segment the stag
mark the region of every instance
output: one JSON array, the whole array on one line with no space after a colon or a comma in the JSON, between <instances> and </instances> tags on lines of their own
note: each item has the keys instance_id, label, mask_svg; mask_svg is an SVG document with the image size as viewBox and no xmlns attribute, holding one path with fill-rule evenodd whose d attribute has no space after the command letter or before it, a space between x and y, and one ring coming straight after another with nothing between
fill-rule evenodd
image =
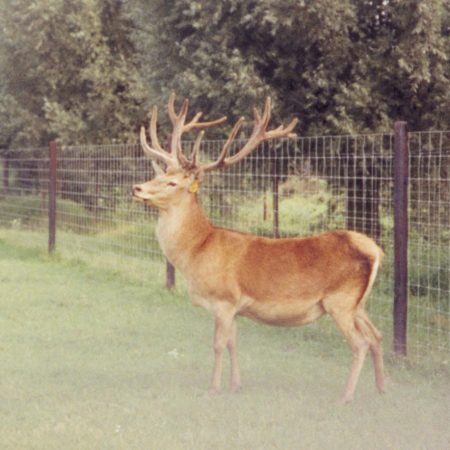
<instances>
[{"instance_id":1,"label":"stag","mask_svg":"<svg viewBox=\"0 0 450 450\"><path fill-rule=\"evenodd\" d=\"M327 313L332 317L350 345L352 353L351 369L342 398L343 403L352 401L358 380L367 353L370 349L374 367L376 386L380 392L384 392L384 376L381 334L371 322L365 310L365 304L374 282L383 256L382 250L372 239L360 233L344 230L333 231L309 237L273 239L216 227L208 219L197 196L205 172L226 168L244 159L264 141L291 136L298 120L271 130L267 130L271 114L271 99L267 98L263 112L254 109L254 126L250 136L241 149L230 156L230 149L245 119L241 117L233 127L217 159L211 162L199 162L199 151L205 129L223 123L226 117L209 122L200 122L201 112L187 122L188 100L176 112L174 93L168 101L168 111L173 127L169 150L163 150L157 135L157 108L153 107L149 130L151 145L147 142L145 127L141 127L140 140L144 153L151 158L156 175L152 180L133 186L133 198L158 208L159 216L156 233L165 257L185 276L193 305L204 307L211 312L215 321L214 344L214 366L209 391L214 394L221 390L223 352L228 348L231 364L231 390L236 391L242 386L237 357L237 333L236 316L243 316L261 323L280 326L297 326L311 323ZM182 150L182 134L191 130L200 130L189 158ZM165 171L158 165L157 161L165 164Z\"/></svg>"}]
</instances>

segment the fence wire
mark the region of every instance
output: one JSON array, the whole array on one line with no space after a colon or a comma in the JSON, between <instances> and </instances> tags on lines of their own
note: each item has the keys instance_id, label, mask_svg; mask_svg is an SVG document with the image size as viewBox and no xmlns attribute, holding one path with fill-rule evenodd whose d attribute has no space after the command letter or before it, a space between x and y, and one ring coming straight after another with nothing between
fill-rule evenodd
<instances>
[{"instance_id":1,"label":"fence wire","mask_svg":"<svg viewBox=\"0 0 450 450\"><path fill-rule=\"evenodd\" d=\"M437 349L448 365L450 350L450 132L409 133L410 141L410 152L409 247L409 326L418 338L409 340L410 351L421 355Z\"/></svg>"},{"instance_id":2,"label":"fence wire","mask_svg":"<svg viewBox=\"0 0 450 450\"><path fill-rule=\"evenodd\" d=\"M356 136L327 136L299 138L264 144L251 156L228 169L207 174L200 192L201 199L213 224L265 236L282 237L306 235L339 228L355 229L371 236L385 249L386 256L380 276L368 305L373 321L384 331L389 349L392 334L393 268L393 134L372 134ZM154 234L157 212L131 199L131 185L153 178L150 160L144 158L138 145L116 145L60 147L58 158L57 209L57 250L65 256L85 260L102 267L113 267L145 279L151 273L164 283L165 263ZM410 356L422 360L431 358L447 365L450 345L450 132L410 133L409 186L409 284L408 347ZM1 159L0 236L31 246L46 246L48 185L48 149L5 150ZM205 141L201 153L202 160L212 159L220 153L224 141ZM334 326L324 321L308 326L306 333L336 337ZM243 142L235 141L234 152ZM191 143L185 143L187 151Z\"/></svg>"}]
</instances>

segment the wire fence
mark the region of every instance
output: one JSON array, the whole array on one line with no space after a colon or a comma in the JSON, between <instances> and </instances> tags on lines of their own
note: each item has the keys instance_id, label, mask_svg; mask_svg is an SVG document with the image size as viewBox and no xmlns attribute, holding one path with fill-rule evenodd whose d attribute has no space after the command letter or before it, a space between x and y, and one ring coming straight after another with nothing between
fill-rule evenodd
<instances>
[{"instance_id":1,"label":"wire fence","mask_svg":"<svg viewBox=\"0 0 450 450\"><path fill-rule=\"evenodd\" d=\"M361 231L373 237L385 250L386 256L383 267L368 305L373 320L385 333L388 349L393 331L393 300L397 286L394 276L394 230L395 204L394 135L389 133L352 136L322 136L283 140L275 144L266 143L247 159L225 170L207 174L200 192L201 200L214 224L256 234L277 237L308 235L331 229L346 228ZM166 264L155 237L156 211L131 199L131 185L153 178L152 164L144 157L138 145L62 146L58 153L56 212L56 248L61 255L98 265L127 271L133 277L148 278L149 273L164 284ZM450 132L408 133L409 151L409 200L407 206L409 223L408 260L403 263L409 266L406 290L408 297L408 356L418 360L433 360L449 366L450 339ZM28 246L46 247L49 218L48 202L49 166L48 149L43 148L4 150L1 159L0 236ZM215 158L222 147L223 141L205 141L201 153L202 160ZM338 335L326 320L308 327L306 333Z\"/></svg>"}]
</instances>

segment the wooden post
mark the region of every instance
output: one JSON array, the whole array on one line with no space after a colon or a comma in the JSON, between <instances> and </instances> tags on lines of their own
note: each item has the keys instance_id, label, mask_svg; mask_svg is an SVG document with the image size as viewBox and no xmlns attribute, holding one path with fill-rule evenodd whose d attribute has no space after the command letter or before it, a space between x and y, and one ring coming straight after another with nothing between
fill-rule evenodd
<instances>
[{"instance_id":1,"label":"wooden post","mask_svg":"<svg viewBox=\"0 0 450 450\"><path fill-rule=\"evenodd\" d=\"M168 261L166 261L166 288L170 290L175 287L176 282L175 271L175 267Z\"/></svg>"},{"instance_id":2,"label":"wooden post","mask_svg":"<svg viewBox=\"0 0 450 450\"><path fill-rule=\"evenodd\" d=\"M397 121L394 125L394 162L393 160L394 198L394 306L393 310L394 330L394 351L397 355L406 356L407 352L407 315L408 293L408 190L409 168L409 149L407 127L407 122Z\"/></svg>"},{"instance_id":3,"label":"wooden post","mask_svg":"<svg viewBox=\"0 0 450 450\"><path fill-rule=\"evenodd\" d=\"M275 152L273 150L272 155L272 186L273 208L273 237L279 238L279 189L278 160Z\"/></svg>"},{"instance_id":4,"label":"wooden post","mask_svg":"<svg viewBox=\"0 0 450 450\"><path fill-rule=\"evenodd\" d=\"M166 287L169 291L170 290L174 288L176 284L176 273L175 268L167 259L166 261ZM170 134L167 139L167 148L170 148L172 135Z\"/></svg>"},{"instance_id":5,"label":"wooden post","mask_svg":"<svg viewBox=\"0 0 450 450\"><path fill-rule=\"evenodd\" d=\"M95 221L96 227L98 222L99 204L99 194L100 190L99 181L99 164L97 158L94 163L94 167L95 175L94 173L95 179L95 190L94 209Z\"/></svg>"},{"instance_id":6,"label":"wooden post","mask_svg":"<svg viewBox=\"0 0 450 450\"><path fill-rule=\"evenodd\" d=\"M3 188L4 194L8 194L9 192L9 161L8 156L5 156L3 159Z\"/></svg>"},{"instance_id":7,"label":"wooden post","mask_svg":"<svg viewBox=\"0 0 450 450\"><path fill-rule=\"evenodd\" d=\"M48 217L48 252L53 253L55 248L56 240L56 205L57 183L57 159L58 147L56 142L52 141L49 145L49 189Z\"/></svg>"}]
</instances>

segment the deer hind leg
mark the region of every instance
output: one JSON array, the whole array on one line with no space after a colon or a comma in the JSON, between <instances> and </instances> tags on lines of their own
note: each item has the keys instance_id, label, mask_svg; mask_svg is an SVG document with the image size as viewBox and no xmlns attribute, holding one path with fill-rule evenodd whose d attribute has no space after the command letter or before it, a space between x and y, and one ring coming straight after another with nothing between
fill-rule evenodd
<instances>
[{"instance_id":1,"label":"deer hind leg","mask_svg":"<svg viewBox=\"0 0 450 450\"><path fill-rule=\"evenodd\" d=\"M382 344L382 335L372 323L364 310L357 311L356 319L358 328L367 336L370 342L370 348L375 374L375 379L377 388L380 393L385 393L383 351Z\"/></svg>"},{"instance_id":2,"label":"deer hind leg","mask_svg":"<svg viewBox=\"0 0 450 450\"><path fill-rule=\"evenodd\" d=\"M352 401L354 396L354 392L362 369L367 352L370 346L370 341L359 329L356 322L355 312L352 310L341 310L337 308L334 308L328 311L335 321L338 327L345 337L351 347L352 353L352 363L350 372L342 398L342 403L347 403Z\"/></svg>"},{"instance_id":3,"label":"deer hind leg","mask_svg":"<svg viewBox=\"0 0 450 450\"><path fill-rule=\"evenodd\" d=\"M223 353L226 346L227 346L230 353L232 374L232 383L234 381L240 385L240 381L239 370L237 366L236 353L236 327L234 318L235 312L230 306L225 304L217 307L214 312L215 318L214 349L214 367L209 392L213 394L220 392L221 386L223 363Z\"/></svg>"}]
</instances>

